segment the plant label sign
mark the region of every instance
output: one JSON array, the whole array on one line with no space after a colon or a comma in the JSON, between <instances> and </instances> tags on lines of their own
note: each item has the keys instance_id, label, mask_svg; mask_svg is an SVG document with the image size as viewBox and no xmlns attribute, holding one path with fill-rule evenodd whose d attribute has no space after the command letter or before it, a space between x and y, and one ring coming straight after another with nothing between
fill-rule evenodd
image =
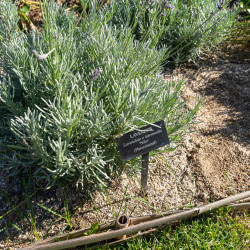
<instances>
[{"instance_id":1,"label":"plant label sign","mask_svg":"<svg viewBox=\"0 0 250 250\"><path fill-rule=\"evenodd\" d=\"M165 145L169 144L169 140L164 122L163 120L156 122L152 125L148 125L139 129L125 134L121 137L116 139L119 150L123 161L129 160L141 155L144 155Z\"/></svg>"},{"instance_id":2,"label":"plant label sign","mask_svg":"<svg viewBox=\"0 0 250 250\"><path fill-rule=\"evenodd\" d=\"M142 159L141 182L141 194L142 196L146 195L147 187L148 174L149 156L149 152L153 150L157 149L165 145L169 144L169 140L164 122L165 121L161 120L151 125L148 125L139 129L125 134L121 137L116 139L119 150L123 161L127 161L136 157L142 155Z\"/></svg>"}]
</instances>

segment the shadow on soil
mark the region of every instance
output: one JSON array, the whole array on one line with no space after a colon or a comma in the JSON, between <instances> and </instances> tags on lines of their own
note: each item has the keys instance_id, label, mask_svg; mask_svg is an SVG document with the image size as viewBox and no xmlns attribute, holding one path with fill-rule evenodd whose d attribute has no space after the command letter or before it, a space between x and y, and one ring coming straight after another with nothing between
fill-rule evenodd
<instances>
[{"instance_id":1,"label":"shadow on soil","mask_svg":"<svg viewBox=\"0 0 250 250\"><path fill-rule=\"evenodd\" d=\"M250 49L249 47L248 52L236 50L237 54L229 54L227 60L219 58L213 62L209 61L201 61L202 70L197 65L191 66L193 74L188 74L187 79L190 80L197 80L197 76L201 74L206 83L195 92L206 97L210 97L217 103L226 108L218 111L216 115L223 117L224 115L223 126L219 125L214 125L202 135L215 135L229 138L229 139L237 142L245 146L249 145L250 141L250 135L249 131L250 123ZM218 78L214 77L212 73L219 74ZM241 59L238 55L242 55Z\"/></svg>"},{"instance_id":2,"label":"shadow on soil","mask_svg":"<svg viewBox=\"0 0 250 250\"><path fill-rule=\"evenodd\" d=\"M69 226L66 220L61 217L66 217L67 209L70 217L74 214L78 207L80 207L83 202L91 202L89 196L82 190L78 190L75 188L61 188L55 187L45 191L42 187L38 187L24 177L20 176L17 178L9 177L4 183L0 183L0 241L8 242L12 245L23 243L27 240L27 242L32 242L31 238L35 238L35 230L46 232L47 237L54 234L58 234L69 231ZM49 209L44 209L44 208L38 205L41 204ZM57 228L57 224L61 224L61 228ZM39 235L43 238L46 235ZM22 239L19 240L20 235Z\"/></svg>"},{"instance_id":3,"label":"shadow on soil","mask_svg":"<svg viewBox=\"0 0 250 250\"><path fill-rule=\"evenodd\" d=\"M82 225L78 224L82 221L83 216L89 213L96 213L96 209L98 210L110 206L108 200L104 205L93 208L93 204L88 194L85 190L74 187L61 188L63 187L54 187L48 190L38 187L28 178L20 176L20 178L9 177L4 183L0 183L0 242L8 243L8 247L18 247L27 242L32 243L36 237L35 234L35 230L38 232L43 232L43 235L39 235L40 239L48 238L57 235L82 228ZM72 230L64 217L67 216L67 210L71 221ZM79 210L83 204L88 204L89 209L84 211ZM89 221L85 219L84 224L91 224L92 222L90 217ZM121 203L123 200L115 200L111 204ZM38 204L41 204L47 208L46 210ZM74 220L74 217L81 217L77 220ZM0 249L2 249L1 245L0 243Z\"/></svg>"},{"instance_id":4,"label":"shadow on soil","mask_svg":"<svg viewBox=\"0 0 250 250\"><path fill-rule=\"evenodd\" d=\"M212 131L213 134L218 134L222 136L225 136L237 141L245 146L247 146L250 142L249 134L250 120L250 106L249 108L250 100L250 93L249 89L250 85L250 71L249 64L244 65L240 64L228 64L230 65L225 65L220 68L223 73L222 73L217 81L208 81L207 87L206 87L200 91L207 96L211 96L220 104L227 107L227 117L231 117L224 120L226 127L222 128L218 128L214 127ZM224 115L224 111L218 114L220 115Z\"/></svg>"}]
</instances>

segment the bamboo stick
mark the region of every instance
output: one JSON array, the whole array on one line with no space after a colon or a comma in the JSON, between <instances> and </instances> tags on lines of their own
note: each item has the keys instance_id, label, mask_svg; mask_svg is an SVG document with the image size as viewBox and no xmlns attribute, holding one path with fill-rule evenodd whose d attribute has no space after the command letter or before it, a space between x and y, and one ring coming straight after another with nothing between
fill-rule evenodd
<instances>
[{"instance_id":1,"label":"bamboo stick","mask_svg":"<svg viewBox=\"0 0 250 250\"><path fill-rule=\"evenodd\" d=\"M72 231L68 233L63 234L58 236L52 237L48 239L41 241L35 243L31 245L31 247L35 246L42 245L50 243L57 242L58 240L62 241L77 238L83 236L83 234L89 231L90 229L90 227L82 229ZM99 225L98 232L101 232L106 230L113 229L115 225L115 221L111 221L108 225L107 223Z\"/></svg>"},{"instance_id":2,"label":"bamboo stick","mask_svg":"<svg viewBox=\"0 0 250 250\"><path fill-rule=\"evenodd\" d=\"M46 244L56 242L59 240L61 241L66 240L77 238L83 236L83 234L89 231L91 227L86 228L72 231L58 236L52 237L48 239L41 241L35 243L30 246L34 246ZM133 225L159 218L169 215L174 214L181 212L187 211L189 210L172 210L174 211L170 211L159 213L148 215L137 217L131 217L130 220L130 225ZM114 229L115 225L115 221L111 221L110 223L106 223L99 225L98 232L98 233L106 230L113 229Z\"/></svg>"},{"instance_id":3,"label":"bamboo stick","mask_svg":"<svg viewBox=\"0 0 250 250\"><path fill-rule=\"evenodd\" d=\"M165 224L169 223L176 220L180 220L184 218L187 218L198 215L229 204L246 198L250 197L250 191L246 191L248 192L241 193L207 205L197 208L171 215L167 217L156 219L154 219L159 217L157 216L162 216L162 214L158 214L142 217L138 217L136 221L134 217L134 223L140 221L142 223L143 219L148 220L153 218L153 221L148 221L138 225L134 225L130 227L124 229L92 235L66 241L53 243L49 244L37 245L38 246L33 245L28 249L60 249L74 247L81 245L85 245L87 244L94 243L110 239L120 237L126 234L130 234L145 230ZM249 203L243 204L238 204L230 205L234 208L249 208Z\"/></svg>"},{"instance_id":4,"label":"bamboo stick","mask_svg":"<svg viewBox=\"0 0 250 250\"><path fill-rule=\"evenodd\" d=\"M199 208L200 212L198 213L201 214L210 211L215 208L218 208L226 205L243 199L248 198L250 197L250 191L246 191L248 192L244 192L237 195L231 196L227 198L211 203L206 205Z\"/></svg>"},{"instance_id":5,"label":"bamboo stick","mask_svg":"<svg viewBox=\"0 0 250 250\"><path fill-rule=\"evenodd\" d=\"M174 214L182 212L189 211L190 209L186 209L181 210L178 210L168 211L160 213L150 214L152 215L146 215L138 217L132 217L130 220L130 225L135 225L140 223L149 221L160 218L165 216Z\"/></svg>"},{"instance_id":6,"label":"bamboo stick","mask_svg":"<svg viewBox=\"0 0 250 250\"><path fill-rule=\"evenodd\" d=\"M234 210L239 210L246 209L244 210L250 209L250 202L247 202L243 203L231 204L229 207Z\"/></svg>"},{"instance_id":7,"label":"bamboo stick","mask_svg":"<svg viewBox=\"0 0 250 250\"><path fill-rule=\"evenodd\" d=\"M126 238L122 240L119 240L106 243L101 245L95 246L88 248L92 250L101 248L101 249L108 246L113 246L130 240L136 238L147 235L151 233L155 232L159 230L159 228L153 228L146 231L140 232L132 236ZM234 210L247 209L249 209L250 207L250 201L249 203L231 204L229 207ZM137 217L134 219L140 218L138 219L142 219L146 217L146 219L149 219L148 214L147 216ZM160 214L155 214L158 215Z\"/></svg>"},{"instance_id":8,"label":"bamboo stick","mask_svg":"<svg viewBox=\"0 0 250 250\"><path fill-rule=\"evenodd\" d=\"M117 238L124 235L136 233L136 232L145 230L169 223L176 220L180 220L186 218L200 214L199 213L199 209L191 209L193 210L183 212L181 213L172 215L151 221L143 223L137 225L133 225L127 228L122 229L109 232L99 233L101 234L87 236L74 239L65 241L52 243L48 244L31 247L28 249L38 250L47 249L52 250L70 248L78 246L83 245L100 242L103 241L115 238Z\"/></svg>"},{"instance_id":9,"label":"bamboo stick","mask_svg":"<svg viewBox=\"0 0 250 250\"><path fill-rule=\"evenodd\" d=\"M123 240L119 240L107 243L100 246L98 246L91 248L91 250L94 249L99 249L103 247L103 248L108 245L109 246L113 246L117 244L125 242L138 237L144 236L157 231L160 229L158 228L153 228L142 232L140 232L132 236L128 237Z\"/></svg>"},{"instance_id":10,"label":"bamboo stick","mask_svg":"<svg viewBox=\"0 0 250 250\"><path fill-rule=\"evenodd\" d=\"M117 217L115 228L117 230L121 229L126 228L128 227L130 223L130 219L129 216L123 215L121 215ZM124 240L126 237L126 235L124 235L117 238L120 240Z\"/></svg>"},{"instance_id":11,"label":"bamboo stick","mask_svg":"<svg viewBox=\"0 0 250 250\"><path fill-rule=\"evenodd\" d=\"M239 203L250 202L250 197L245 199L244 199L240 201L239 202Z\"/></svg>"}]
</instances>

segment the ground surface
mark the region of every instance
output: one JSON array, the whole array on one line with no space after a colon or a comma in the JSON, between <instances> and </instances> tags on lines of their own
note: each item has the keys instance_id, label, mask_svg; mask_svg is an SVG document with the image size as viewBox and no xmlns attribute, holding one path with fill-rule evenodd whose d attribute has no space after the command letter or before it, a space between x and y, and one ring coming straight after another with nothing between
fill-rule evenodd
<instances>
[{"instance_id":1,"label":"ground surface","mask_svg":"<svg viewBox=\"0 0 250 250\"><path fill-rule=\"evenodd\" d=\"M203 107L199 112L198 117L199 123L194 126L195 132L188 135L182 144L175 152L150 159L148 187L148 195L144 200L139 196L140 190L140 175L128 178L125 174L121 176L120 180L112 183L112 187L107 191L112 207L105 195L95 192L93 196L98 213L90 199L86 198L86 194L82 191L71 189L67 192L70 215L73 229L85 228L96 221L106 222L114 219L114 214L119 212L134 216L153 213L181 206L205 204L234 194L250 190L250 169L249 162L250 150L249 146L250 140L250 111L249 107L250 97L250 52L249 47L235 46L230 46L223 49L213 51L210 56L203 59L194 64L190 63L174 69L166 68L164 74L165 80L183 78L186 82L182 97L189 100L190 107L197 97L204 96ZM22 179L10 178L0 180L0 187L6 194L0 193L0 248L24 246L30 243L33 235L30 221L33 213L36 220L37 233L40 237L57 235L64 229L67 224L63 219L38 206L39 202L61 215L65 215L63 194L57 189L46 191L38 191L31 198L31 204L27 202ZM29 17L34 25L39 25L40 20L39 11L33 11ZM18 212L14 211L7 214L12 208L19 205ZM34 188L30 187L28 191L29 196L33 194ZM122 202L124 194L128 197ZM8 230L3 228L9 224Z\"/></svg>"},{"instance_id":2,"label":"ground surface","mask_svg":"<svg viewBox=\"0 0 250 250\"><path fill-rule=\"evenodd\" d=\"M199 123L194 126L195 132L188 135L182 144L176 151L151 159L149 170L148 195L143 201L139 196L140 188L140 175L129 178L124 174L119 181L112 183L112 187L107 192L110 200L113 205L111 206L106 196L97 192L93 195L98 212L97 213L91 200L87 199L83 191L72 190L68 191L69 207L73 229L87 227L97 220L103 222L112 220L119 210L125 193L129 198L123 202L121 212L133 216L148 214L180 206L193 205L200 205L226 197L233 194L250 190L249 144L250 140L249 125L250 114L249 103L250 72L249 51L244 47L237 51L232 48L225 51L214 51L212 55L194 64L188 64L175 69L166 68L164 75L165 79L174 78L184 78L186 85L182 98L190 100L190 105L196 100L197 96L204 96L203 107L199 112L198 117ZM41 208L36 204L40 203L63 215L65 214L62 195L59 190L54 189L46 192L38 192L31 198L33 211L36 221L38 234L43 237L48 230L48 236L58 235L66 225L64 220ZM0 229L7 223L14 223L21 228L24 234L13 227L9 230L4 230L1 234L2 243L0 247L8 246L18 246L29 243L32 236L32 232L29 222L26 226L19 220L26 217L20 216L15 212L11 212L0 221ZM13 204L17 205L26 199L22 186L22 180L10 178L6 180L1 180L0 185ZM0 194L0 216L10 210L12 206L5 196ZM31 206L24 202L19 208L26 216L31 217ZM10 240L5 242L9 234Z\"/></svg>"}]
</instances>

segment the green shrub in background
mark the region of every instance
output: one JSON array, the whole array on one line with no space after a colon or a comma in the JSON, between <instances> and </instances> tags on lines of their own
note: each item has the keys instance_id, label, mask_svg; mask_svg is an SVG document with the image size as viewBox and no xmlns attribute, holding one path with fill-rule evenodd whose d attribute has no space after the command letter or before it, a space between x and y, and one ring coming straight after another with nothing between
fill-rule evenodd
<instances>
[{"instance_id":1,"label":"green shrub in background","mask_svg":"<svg viewBox=\"0 0 250 250\"><path fill-rule=\"evenodd\" d=\"M118 0L111 2L115 7L114 15L110 22L117 26L124 26L129 25L133 28L134 34L137 40L151 40L153 47L155 44L159 48L165 48L165 60L169 63L179 64L187 61L194 60L208 49L225 40L229 34L235 21L235 18L238 12L237 8L231 9L227 8L229 1L215 0L175 0L169 1L163 0L154 0L156 1L146 0L142 1L138 0Z\"/></svg>"},{"instance_id":2,"label":"green shrub in background","mask_svg":"<svg viewBox=\"0 0 250 250\"><path fill-rule=\"evenodd\" d=\"M185 112L183 108L185 104L177 99L182 82L164 82L159 75L160 66L164 53L152 46L151 42L135 42L132 33L132 29L127 25L121 28L107 25L113 14L107 8L100 11L96 2L92 1L88 13L80 22L62 8L52 3L44 3L43 30L24 34L18 30L17 21L17 9L11 0L3 0L0 4L0 66L2 70L0 82L0 166L8 175L14 175L20 172L32 174L36 181L44 183L49 187L60 182L70 182L83 185L85 188L92 189L106 184L109 179L125 170L133 172L138 170L140 166L137 162L131 161L126 164L122 163L115 141L116 137L131 130L164 118L172 145L179 141L192 121L199 106L200 102L189 112Z\"/></svg>"}]
</instances>

